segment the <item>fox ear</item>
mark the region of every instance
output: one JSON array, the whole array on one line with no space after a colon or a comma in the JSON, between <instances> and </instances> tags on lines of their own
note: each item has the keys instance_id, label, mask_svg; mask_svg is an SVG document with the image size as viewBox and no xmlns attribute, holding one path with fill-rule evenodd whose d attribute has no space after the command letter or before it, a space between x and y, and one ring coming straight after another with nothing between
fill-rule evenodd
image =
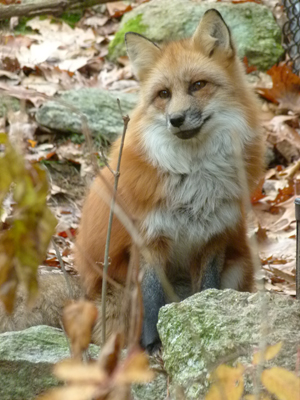
<instances>
[{"instance_id":1,"label":"fox ear","mask_svg":"<svg viewBox=\"0 0 300 400\"><path fill-rule=\"evenodd\" d=\"M196 31L193 36L194 45L202 50L207 56L212 57L215 51L221 50L229 57L234 56L234 48L232 44L231 36L230 31L228 27L223 19L221 15L218 11L214 9L209 9L203 16L200 22Z\"/></svg>"},{"instance_id":2,"label":"fox ear","mask_svg":"<svg viewBox=\"0 0 300 400\"><path fill-rule=\"evenodd\" d=\"M139 80L143 79L143 78L147 73L153 65L153 62L159 57L161 50L157 45L145 37L139 34L132 32L127 32L125 35L125 41L127 49L128 56L132 64L135 73Z\"/></svg>"}]
</instances>

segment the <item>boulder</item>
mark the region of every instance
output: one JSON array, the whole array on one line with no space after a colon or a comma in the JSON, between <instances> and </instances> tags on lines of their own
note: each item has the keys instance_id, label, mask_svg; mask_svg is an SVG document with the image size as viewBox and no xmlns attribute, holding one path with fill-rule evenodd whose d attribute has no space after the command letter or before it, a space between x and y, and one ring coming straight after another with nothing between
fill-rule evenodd
<instances>
[{"instance_id":1,"label":"boulder","mask_svg":"<svg viewBox=\"0 0 300 400\"><path fill-rule=\"evenodd\" d=\"M7 117L7 114L12 111L15 112L20 110L20 102L19 100L7 95L3 94L2 95L0 99L0 118Z\"/></svg>"},{"instance_id":2,"label":"boulder","mask_svg":"<svg viewBox=\"0 0 300 400\"><path fill-rule=\"evenodd\" d=\"M163 346L163 356L166 370L171 380L173 389L178 386L183 389L187 400L198 399L206 392L209 385L207 377L219 364L228 361L230 365L240 362L244 365L251 362L254 352L259 347L262 331L262 323L266 333L264 339L269 346L281 341L283 345L277 357L266 363L266 366L278 365L294 372L297 359L297 350L300 340L300 303L286 296L267 293L263 295L263 302L259 293L252 294L233 291L228 289L223 291L213 290L208 290L193 296L180 303L175 303L165 306L160 310L158 328ZM246 381L246 391L252 392L252 381Z\"/></svg>"},{"instance_id":3,"label":"boulder","mask_svg":"<svg viewBox=\"0 0 300 400\"><path fill-rule=\"evenodd\" d=\"M8 332L0 334L0 396L1 400L29 400L33 399L39 394L59 384L58 380L52 375L52 370L53 364L65 358L70 358L70 352L67 340L62 330L56 328L45 326L35 326L22 331L12 332ZM94 345L90 345L90 354L96 358L99 353L99 347Z\"/></svg>"},{"instance_id":4,"label":"boulder","mask_svg":"<svg viewBox=\"0 0 300 400\"><path fill-rule=\"evenodd\" d=\"M119 97L123 113L126 114L132 110L137 102L137 95L118 92L112 92L91 88L84 88L79 90L72 90L64 92L60 97L61 101L50 101L45 103L36 113L36 120L42 126L56 131L68 133L83 133L83 126L82 128L83 119L81 115L85 116L91 133L97 140L98 137L102 143L111 142L122 132L123 122L118 106L117 101Z\"/></svg>"},{"instance_id":5,"label":"boulder","mask_svg":"<svg viewBox=\"0 0 300 400\"><path fill-rule=\"evenodd\" d=\"M158 43L167 40L173 40L191 36L195 30L201 17L208 9L213 8L217 9L231 29L233 37L237 45L238 53L241 58L247 56L250 65L254 65L261 70L267 70L276 63L284 51L281 45L281 31L276 23L270 10L264 6L250 1L242 4L224 3L213 3L191 0L154 0L144 4L125 14L122 20L120 28L109 46L109 56L113 61L125 54L124 34L129 31L137 32Z\"/></svg>"},{"instance_id":6,"label":"boulder","mask_svg":"<svg viewBox=\"0 0 300 400\"><path fill-rule=\"evenodd\" d=\"M36 326L21 331L13 332L8 332L0 334L0 400L31 400L37 398L35 397L51 388L61 384L52 373L52 366L57 362L70 357L70 352L67 340L62 330L56 328L45 326ZM146 385L137 385L133 386L132 391L133 400L160 400L166 397L166 376L163 374L158 374L155 380ZM89 353L92 358L97 358L101 349L97 346L92 344L89 348Z\"/></svg>"}]
</instances>

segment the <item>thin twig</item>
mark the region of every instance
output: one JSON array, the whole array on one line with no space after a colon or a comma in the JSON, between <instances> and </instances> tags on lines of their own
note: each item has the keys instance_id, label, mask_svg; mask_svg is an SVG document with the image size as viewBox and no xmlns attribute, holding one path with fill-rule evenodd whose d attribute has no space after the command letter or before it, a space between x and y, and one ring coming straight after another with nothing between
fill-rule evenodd
<instances>
[{"instance_id":1,"label":"thin twig","mask_svg":"<svg viewBox=\"0 0 300 400\"><path fill-rule=\"evenodd\" d=\"M69 277L67 272L59 250L55 242L54 238L52 238L52 242L56 255L56 256L59 261L60 266L63 273L64 277L65 278L69 294L69 298L72 299L74 299L74 293L70 283Z\"/></svg>"},{"instance_id":2,"label":"thin twig","mask_svg":"<svg viewBox=\"0 0 300 400\"><path fill-rule=\"evenodd\" d=\"M131 253L129 267L127 277L126 287L124 299L124 309L122 310L124 314L124 323L126 323L125 318L128 317L127 309L129 309L130 301L129 303L130 293L130 285L134 282L134 289L133 293L131 297L131 305L130 320L128 336L128 343L134 346L138 344L141 336L143 315L143 303L141 291L141 286L139 278L140 254L139 249L137 245L133 244L131 249Z\"/></svg>"},{"instance_id":3,"label":"thin twig","mask_svg":"<svg viewBox=\"0 0 300 400\"><path fill-rule=\"evenodd\" d=\"M116 199L116 195L120 173L120 166L125 137L129 121L130 121L129 116L123 116L121 105L119 99L117 99L118 104L119 108L124 124L121 140L119 153L115 175L113 195L112 195L108 226L104 258L103 278L102 283L102 341L104 345L106 338L106 299L107 279L107 275L109 263L109 251L111 234L114 211Z\"/></svg>"},{"instance_id":4,"label":"thin twig","mask_svg":"<svg viewBox=\"0 0 300 400\"><path fill-rule=\"evenodd\" d=\"M85 259L89 264L99 275L99 276L103 277L103 266L98 264L93 261L91 257L85 250L85 249L80 246L79 246L77 241L75 241L74 245L80 252L84 257ZM114 287L118 290L120 290L124 287L118 283L114 280L108 276L107 277L107 281ZM66 231L69 239L71 240L73 239L72 235L68 229Z\"/></svg>"},{"instance_id":5,"label":"thin twig","mask_svg":"<svg viewBox=\"0 0 300 400\"><path fill-rule=\"evenodd\" d=\"M102 146L99 150L99 152L100 158L111 173L115 176L115 172L116 173L111 167L105 155Z\"/></svg>"}]
</instances>

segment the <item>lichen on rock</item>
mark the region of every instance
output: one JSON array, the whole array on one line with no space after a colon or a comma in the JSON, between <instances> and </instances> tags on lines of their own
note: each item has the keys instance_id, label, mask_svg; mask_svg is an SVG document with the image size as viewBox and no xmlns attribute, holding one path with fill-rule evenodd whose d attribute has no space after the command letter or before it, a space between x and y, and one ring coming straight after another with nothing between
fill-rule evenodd
<instances>
[{"instance_id":1,"label":"lichen on rock","mask_svg":"<svg viewBox=\"0 0 300 400\"><path fill-rule=\"evenodd\" d=\"M114 61L120 56L126 54L124 36L127 31L133 31L144 35L148 38L158 43L165 41L181 39L192 35L204 13L211 8L217 9L222 15L225 21L231 29L233 37L237 46L238 53L241 58L246 56L250 65L254 65L261 70L266 70L276 63L284 53L281 43L281 30L276 23L270 10L265 6L251 2L241 4L200 2L191 0L152 0L151 2L143 4L124 15L119 29L109 47L109 57Z\"/></svg>"},{"instance_id":2,"label":"lichen on rock","mask_svg":"<svg viewBox=\"0 0 300 400\"><path fill-rule=\"evenodd\" d=\"M297 350L300 340L300 304L289 297L267 293L262 296L268 314L262 314L262 300L260 294L241 293L228 289L223 291L213 290L207 290L197 294L179 303L170 304L160 309L158 328L163 347L163 357L166 369L171 378L172 386L180 385L183 389L188 400L197 399L206 392L209 385L207 375L215 369L219 363L225 363L234 364L238 362L245 364L251 363L253 353L260 343L262 322L268 331L265 337L267 344L271 345L283 341L282 349L275 359L266 363L266 366L276 365L291 370L295 369L297 357ZM246 389L251 392L253 384L248 380L246 384Z\"/></svg>"}]
</instances>

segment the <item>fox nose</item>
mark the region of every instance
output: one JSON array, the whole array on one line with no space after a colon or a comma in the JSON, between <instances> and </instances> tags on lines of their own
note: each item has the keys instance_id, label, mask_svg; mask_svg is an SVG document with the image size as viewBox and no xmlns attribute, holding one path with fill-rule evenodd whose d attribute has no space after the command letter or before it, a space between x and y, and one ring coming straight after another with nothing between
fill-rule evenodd
<instances>
[{"instance_id":1,"label":"fox nose","mask_svg":"<svg viewBox=\"0 0 300 400\"><path fill-rule=\"evenodd\" d=\"M185 114L172 114L174 115L170 116L170 122L174 127L178 127L179 128L184 122L185 118Z\"/></svg>"}]
</instances>

